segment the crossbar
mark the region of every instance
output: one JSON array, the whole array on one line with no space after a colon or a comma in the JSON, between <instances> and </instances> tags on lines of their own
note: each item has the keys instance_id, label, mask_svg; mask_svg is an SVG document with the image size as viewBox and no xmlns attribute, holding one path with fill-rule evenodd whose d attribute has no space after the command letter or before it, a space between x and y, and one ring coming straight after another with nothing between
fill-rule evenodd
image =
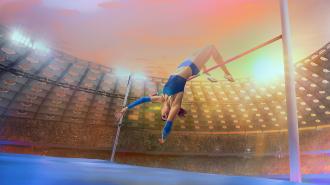
<instances>
[{"instance_id":1,"label":"crossbar","mask_svg":"<svg viewBox=\"0 0 330 185\"><path fill-rule=\"evenodd\" d=\"M228 59L222 63L220 64L218 64L204 71L204 73L210 72L211 71L219 67L223 66L240 58L256 50L261 48L274 42L278 40L282 39L282 35L279 35L269 40L254 47L244 52L233 57ZM188 81L193 79L201 75L197 75L189 78Z\"/></svg>"}]
</instances>

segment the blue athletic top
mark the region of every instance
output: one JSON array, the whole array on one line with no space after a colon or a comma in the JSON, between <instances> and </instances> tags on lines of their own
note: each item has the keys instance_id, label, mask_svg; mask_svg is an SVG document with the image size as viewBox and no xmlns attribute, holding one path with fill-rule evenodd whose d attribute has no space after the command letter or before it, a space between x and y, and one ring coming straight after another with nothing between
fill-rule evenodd
<instances>
[{"instance_id":1,"label":"blue athletic top","mask_svg":"<svg viewBox=\"0 0 330 185\"><path fill-rule=\"evenodd\" d=\"M178 68L186 66L189 66L190 67L192 71L192 75L197 75L199 72L199 70L197 66L189 59L186 60L178 66Z\"/></svg>"},{"instance_id":2,"label":"blue athletic top","mask_svg":"<svg viewBox=\"0 0 330 185\"><path fill-rule=\"evenodd\" d=\"M170 96L180 92L183 92L187 80L184 78L178 75L171 75L168 80L163 89L163 94L166 94ZM192 75L197 75L199 72L199 70L197 66L190 60L186 60L178 66L178 68L186 66L188 66L190 67L192 71Z\"/></svg>"}]
</instances>

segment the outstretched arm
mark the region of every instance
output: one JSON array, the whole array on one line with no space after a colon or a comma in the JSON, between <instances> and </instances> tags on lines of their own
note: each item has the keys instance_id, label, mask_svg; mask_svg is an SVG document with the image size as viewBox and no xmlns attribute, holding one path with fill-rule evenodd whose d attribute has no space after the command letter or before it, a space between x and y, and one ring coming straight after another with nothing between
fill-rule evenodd
<instances>
[{"instance_id":1,"label":"outstretched arm","mask_svg":"<svg viewBox=\"0 0 330 185\"><path fill-rule=\"evenodd\" d=\"M160 102L162 98L161 96L144 96L146 97L142 97L133 102L126 106L127 107L122 108L122 110L116 114L116 117L118 121L127 111L127 110L132 109L137 106L144 103L151 102Z\"/></svg>"},{"instance_id":2,"label":"outstretched arm","mask_svg":"<svg viewBox=\"0 0 330 185\"><path fill-rule=\"evenodd\" d=\"M161 98L161 96L146 96L142 97L133 102L128 105L127 106L128 109L131 109L141 104L149 102L160 102Z\"/></svg>"}]
</instances>

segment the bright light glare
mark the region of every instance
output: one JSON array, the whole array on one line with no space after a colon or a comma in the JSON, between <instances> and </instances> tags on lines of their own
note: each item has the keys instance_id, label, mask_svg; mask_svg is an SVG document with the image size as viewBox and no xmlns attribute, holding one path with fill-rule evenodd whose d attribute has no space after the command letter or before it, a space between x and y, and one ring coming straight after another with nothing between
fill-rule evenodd
<instances>
[{"instance_id":1,"label":"bright light glare","mask_svg":"<svg viewBox=\"0 0 330 185\"><path fill-rule=\"evenodd\" d=\"M281 61L277 61L270 59L261 59L257 60L253 67L253 76L255 81L256 79L256 82L264 83L268 83L282 78L284 73L284 69L283 64Z\"/></svg>"},{"instance_id":2,"label":"bright light glare","mask_svg":"<svg viewBox=\"0 0 330 185\"><path fill-rule=\"evenodd\" d=\"M134 73L133 78L137 80L147 80L147 79L146 75L140 72L136 73Z\"/></svg>"},{"instance_id":3,"label":"bright light glare","mask_svg":"<svg viewBox=\"0 0 330 185\"><path fill-rule=\"evenodd\" d=\"M115 71L115 75L119 77L128 77L129 76L131 72L126 69L121 68L117 68Z\"/></svg>"},{"instance_id":4,"label":"bright light glare","mask_svg":"<svg viewBox=\"0 0 330 185\"><path fill-rule=\"evenodd\" d=\"M124 68L122 68L118 67L114 72L117 77L128 77L131 73L132 75L132 72ZM132 76L133 79L136 80L147 80L147 76L144 73L140 72L134 72Z\"/></svg>"},{"instance_id":5,"label":"bright light glare","mask_svg":"<svg viewBox=\"0 0 330 185\"><path fill-rule=\"evenodd\" d=\"M39 51L44 53L48 53L50 50L49 48L45 46L45 44L40 41L32 41L31 38L30 38L22 33L16 30L11 34L11 39L14 43L24 45L26 47L28 47L34 50Z\"/></svg>"}]
</instances>

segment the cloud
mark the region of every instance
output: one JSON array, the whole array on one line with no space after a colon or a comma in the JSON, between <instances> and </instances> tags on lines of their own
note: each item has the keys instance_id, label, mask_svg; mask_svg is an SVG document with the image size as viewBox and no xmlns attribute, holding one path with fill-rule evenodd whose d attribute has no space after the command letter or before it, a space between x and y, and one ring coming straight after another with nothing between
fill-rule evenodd
<instances>
[{"instance_id":1,"label":"cloud","mask_svg":"<svg viewBox=\"0 0 330 185\"><path fill-rule=\"evenodd\" d=\"M23 13L27 12L28 11L41 4L41 0L17 0L11 1L5 0L1 2L0 3L0 21L6 24L10 23L13 21Z\"/></svg>"},{"instance_id":2,"label":"cloud","mask_svg":"<svg viewBox=\"0 0 330 185\"><path fill-rule=\"evenodd\" d=\"M124 5L124 3L119 1L104 1L106 2L102 2L98 4L98 7L105 9L110 9L123 7Z\"/></svg>"},{"instance_id":3,"label":"cloud","mask_svg":"<svg viewBox=\"0 0 330 185\"><path fill-rule=\"evenodd\" d=\"M63 0L43 0L43 3L46 7L54 9L68 9L75 10L81 12L89 13L91 12L95 12L99 10L99 8L98 4L103 2L104 0Z\"/></svg>"},{"instance_id":4,"label":"cloud","mask_svg":"<svg viewBox=\"0 0 330 185\"><path fill-rule=\"evenodd\" d=\"M263 1L259 0L237 0L233 1L227 0L205 0L201 1L181 0L61 0L0 0L0 24L19 26L23 29L30 31L31 35L39 38L43 37L55 47L76 56L110 66L119 62L126 61L132 65L154 68L154 64L162 69L171 66L175 66L185 57L197 49L207 44L215 44L226 59L280 33L280 22L278 0ZM328 19L329 6L325 6L328 0L316 0L324 2L310 10L311 5L318 5L314 2L302 3L298 0L294 0L296 7L291 8L293 39L297 38L300 44L296 47L310 47L310 51L322 43L329 40ZM305 36L313 33L317 33L314 38ZM300 56L307 52L303 49ZM309 44L312 40L314 44Z\"/></svg>"},{"instance_id":5,"label":"cloud","mask_svg":"<svg viewBox=\"0 0 330 185\"><path fill-rule=\"evenodd\" d=\"M71 16L79 14L79 11L72 9L61 9L57 10L57 13L62 16L67 17L67 16Z\"/></svg>"}]
</instances>

